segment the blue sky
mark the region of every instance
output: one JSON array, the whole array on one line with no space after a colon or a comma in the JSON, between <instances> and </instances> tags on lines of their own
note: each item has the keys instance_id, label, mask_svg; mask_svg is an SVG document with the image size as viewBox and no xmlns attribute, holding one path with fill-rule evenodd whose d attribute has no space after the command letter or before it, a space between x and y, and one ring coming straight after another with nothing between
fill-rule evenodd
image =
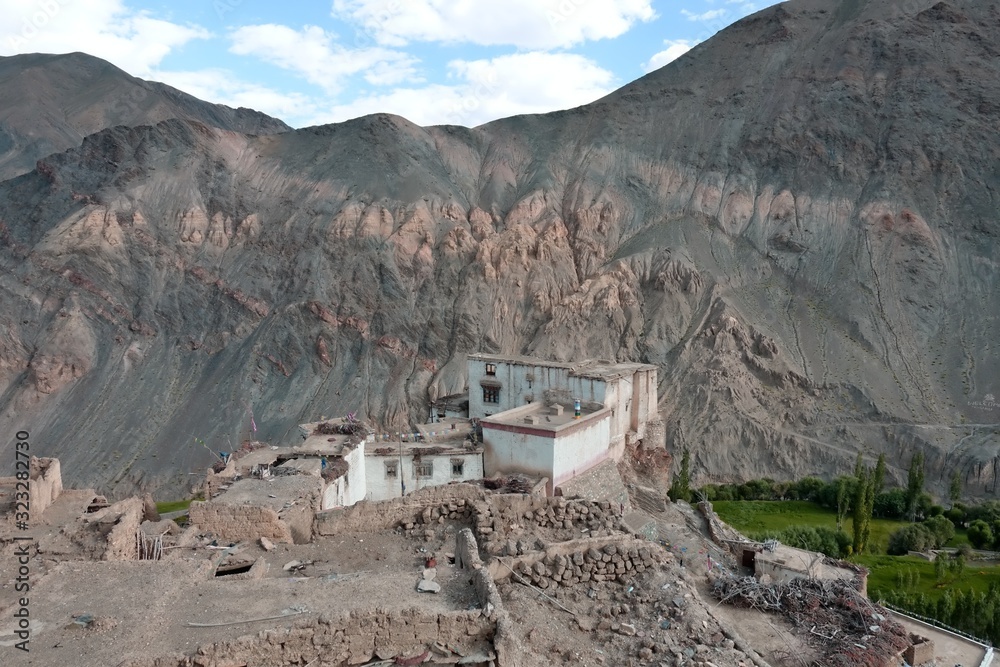
<instances>
[{"instance_id":1,"label":"blue sky","mask_svg":"<svg viewBox=\"0 0 1000 667\"><path fill-rule=\"evenodd\" d=\"M0 0L0 56L34 52L57 53L81 51L106 59L135 76L162 81L208 101L258 109L297 127L336 122L379 111L396 113L422 125L450 123L471 126L514 114L553 111L590 102L666 63L736 20L773 3L768 0L335 0L274 2L255 0Z\"/></svg>"}]
</instances>

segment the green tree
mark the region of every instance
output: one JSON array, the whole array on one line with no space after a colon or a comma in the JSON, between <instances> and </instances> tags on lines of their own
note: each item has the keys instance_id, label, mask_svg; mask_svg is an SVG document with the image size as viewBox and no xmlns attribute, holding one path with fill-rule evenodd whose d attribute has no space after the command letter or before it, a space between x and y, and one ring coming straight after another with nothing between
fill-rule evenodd
<instances>
[{"instance_id":1,"label":"green tree","mask_svg":"<svg viewBox=\"0 0 1000 667\"><path fill-rule=\"evenodd\" d=\"M930 517L921 524L928 529L933 538L933 548L941 548L955 536L955 528L951 521L941 515Z\"/></svg>"},{"instance_id":2,"label":"green tree","mask_svg":"<svg viewBox=\"0 0 1000 667\"><path fill-rule=\"evenodd\" d=\"M961 499L962 489L962 480L960 471L956 470L952 475L949 490L949 498L952 503L952 507Z\"/></svg>"},{"instance_id":3,"label":"green tree","mask_svg":"<svg viewBox=\"0 0 1000 667\"><path fill-rule=\"evenodd\" d=\"M994 535L989 523L981 519L977 519L970 524L967 531L967 535L970 542L973 546L980 549L992 544L994 540Z\"/></svg>"},{"instance_id":4,"label":"green tree","mask_svg":"<svg viewBox=\"0 0 1000 667\"><path fill-rule=\"evenodd\" d=\"M852 548L854 554L861 554L866 549L871 529L871 521L875 497L875 474L869 467L862 470L859 476L854 503L853 524L853 541Z\"/></svg>"},{"instance_id":5,"label":"green tree","mask_svg":"<svg viewBox=\"0 0 1000 667\"><path fill-rule=\"evenodd\" d=\"M922 524L911 524L895 530L889 538L887 551L891 555L904 555L909 551L924 551L933 545L934 537L930 530Z\"/></svg>"},{"instance_id":6,"label":"green tree","mask_svg":"<svg viewBox=\"0 0 1000 667\"><path fill-rule=\"evenodd\" d=\"M885 454L881 453L878 458L875 470L875 495L877 496L883 492L886 470Z\"/></svg>"},{"instance_id":7,"label":"green tree","mask_svg":"<svg viewBox=\"0 0 1000 667\"><path fill-rule=\"evenodd\" d=\"M947 560L944 554L938 554L934 561L935 577L937 582L940 583L944 581L948 574L948 565Z\"/></svg>"},{"instance_id":8,"label":"green tree","mask_svg":"<svg viewBox=\"0 0 1000 667\"><path fill-rule=\"evenodd\" d=\"M850 486L847 478L841 476L836 482L836 516L837 530L841 530L843 526L843 522L850 507Z\"/></svg>"},{"instance_id":9,"label":"green tree","mask_svg":"<svg viewBox=\"0 0 1000 667\"><path fill-rule=\"evenodd\" d=\"M683 450L679 473L673 479L668 495L672 501L683 500L686 502L690 502L692 495L690 487L690 454L686 446Z\"/></svg>"},{"instance_id":10,"label":"green tree","mask_svg":"<svg viewBox=\"0 0 1000 667\"><path fill-rule=\"evenodd\" d=\"M924 463L924 456L921 451L917 451L912 458L910 467L908 472L907 495L907 511L911 521L915 520L918 501L923 492L925 478Z\"/></svg>"},{"instance_id":11,"label":"green tree","mask_svg":"<svg viewBox=\"0 0 1000 667\"><path fill-rule=\"evenodd\" d=\"M897 519L901 519L906 516L907 507L906 506L907 500L905 490L900 488L895 488L877 494L874 506L874 515L882 518Z\"/></svg>"},{"instance_id":12,"label":"green tree","mask_svg":"<svg viewBox=\"0 0 1000 667\"><path fill-rule=\"evenodd\" d=\"M860 478L863 472L863 454L859 451L855 462L854 473L853 473L855 478Z\"/></svg>"}]
</instances>

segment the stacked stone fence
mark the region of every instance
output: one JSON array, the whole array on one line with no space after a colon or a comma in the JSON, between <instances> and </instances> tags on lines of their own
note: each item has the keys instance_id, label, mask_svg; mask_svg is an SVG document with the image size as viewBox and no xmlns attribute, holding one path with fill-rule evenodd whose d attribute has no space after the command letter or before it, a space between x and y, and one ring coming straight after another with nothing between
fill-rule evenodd
<instances>
[{"instance_id":1,"label":"stacked stone fence","mask_svg":"<svg viewBox=\"0 0 1000 667\"><path fill-rule=\"evenodd\" d=\"M585 531L593 535L605 531L609 533L615 532L619 526L618 508L613 508L609 501L568 500L562 497L536 497L519 494L493 496L489 502L477 503L473 505L476 532L486 553L513 555L524 551L512 537L512 527L516 527L529 536L538 529L551 529L557 532L566 531L560 538L571 539Z\"/></svg>"},{"instance_id":2,"label":"stacked stone fence","mask_svg":"<svg viewBox=\"0 0 1000 667\"><path fill-rule=\"evenodd\" d=\"M512 576L511 570L522 579L542 589L562 587L567 588L581 583L611 581L626 584L635 576L664 563L670 558L669 554L641 540L621 535L602 538L581 539L554 545L545 550L516 557L498 557L491 560L488 566L495 581L502 581Z\"/></svg>"}]
</instances>

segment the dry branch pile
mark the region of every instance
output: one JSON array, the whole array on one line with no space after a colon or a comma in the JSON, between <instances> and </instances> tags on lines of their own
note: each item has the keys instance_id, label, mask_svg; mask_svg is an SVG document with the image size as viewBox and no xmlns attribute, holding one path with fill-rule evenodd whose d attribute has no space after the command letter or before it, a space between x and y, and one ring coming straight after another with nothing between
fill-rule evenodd
<instances>
[{"instance_id":1,"label":"dry branch pile","mask_svg":"<svg viewBox=\"0 0 1000 667\"><path fill-rule=\"evenodd\" d=\"M873 603L857 590L853 582L842 580L824 580L796 579L788 583L764 584L752 577L720 577L713 582L713 593L721 602L784 615L812 642L820 646L826 656L814 663L815 667L882 667L909 645L906 630L891 618L888 611Z\"/></svg>"}]
</instances>

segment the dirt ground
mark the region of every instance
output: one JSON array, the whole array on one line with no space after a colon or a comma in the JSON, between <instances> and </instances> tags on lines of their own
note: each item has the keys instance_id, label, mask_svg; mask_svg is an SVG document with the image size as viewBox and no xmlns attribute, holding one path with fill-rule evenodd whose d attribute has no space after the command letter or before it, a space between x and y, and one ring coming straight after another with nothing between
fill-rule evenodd
<instances>
[{"instance_id":1,"label":"dirt ground","mask_svg":"<svg viewBox=\"0 0 1000 667\"><path fill-rule=\"evenodd\" d=\"M895 613L892 613L893 618L900 623L910 632L929 638L934 642L936 664L941 667L978 667L985 655L986 649L954 635L941 631L934 627Z\"/></svg>"},{"instance_id":2,"label":"dirt ground","mask_svg":"<svg viewBox=\"0 0 1000 667\"><path fill-rule=\"evenodd\" d=\"M44 569L40 559L33 561L33 582L31 594L32 641L30 653L17 656L17 665L90 665L106 667L132 657L190 652L200 645L255 633L262 629L288 627L310 615L335 614L354 609L389 608L418 608L432 613L476 608L478 603L467 573L449 563L443 548L438 555L436 580L443 587L440 594L418 593L415 587L423 572L426 557L445 543L410 539L389 530L379 534L326 539L307 545L279 545L269 554L257 545L244 545L230 556L236 560L265 558L270 566L266 577L258 580L240 580L229 577L211 577L212 563L221 559L220 552L201 548L189 556L156 562L67 561ZM217 623L277 616L295 611L302 612L283 619L241 623L215 628L187 627L187 623ZM0 644L6 654L13 639L11 621L0 625ZM283 571L283 565L293 560L313 562L294 572ZM85 629L73 621L84 614L94 616L94 622ZM7 583L11 559L5 551L2 580ZM10 599L8 587L3 588L5 599Z\"/></svg>"}]
</instances>

